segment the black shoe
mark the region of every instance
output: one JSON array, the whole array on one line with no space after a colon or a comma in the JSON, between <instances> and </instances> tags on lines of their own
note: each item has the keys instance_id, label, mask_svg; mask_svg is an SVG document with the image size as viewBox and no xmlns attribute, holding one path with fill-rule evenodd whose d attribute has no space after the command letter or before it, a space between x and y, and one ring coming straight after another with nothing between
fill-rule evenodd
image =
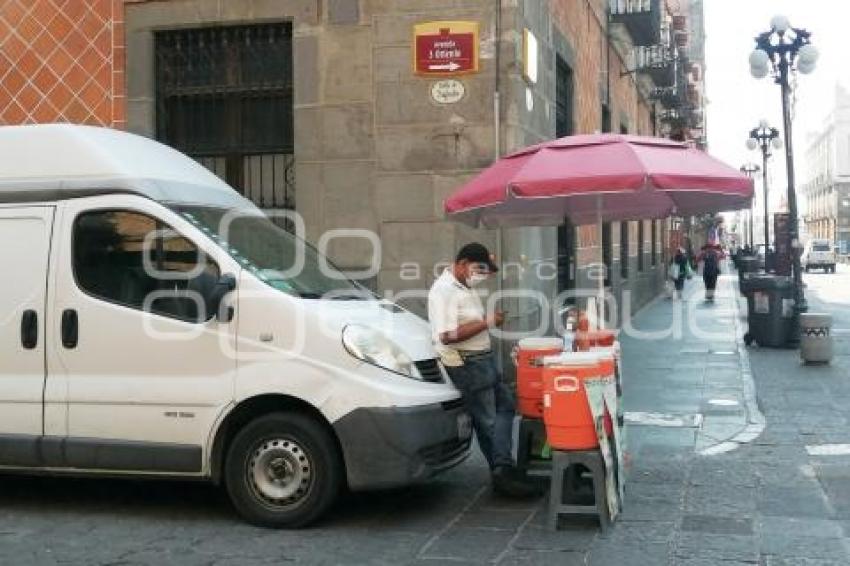
<instances>
[{"instance_id":1,"label":"black shoe","mask_svg":"<svg viewBox=\"0 0 850 566\"><path fill-rule=\"evenodd\" d=\"M513 498L529 498L541 495L540 490L534 485L529 483L527 479L523 478L516 468L508 466L500 466L493 469L491 476L493 488L494 492L502 496Z\"/></svg>"}]
</instances>

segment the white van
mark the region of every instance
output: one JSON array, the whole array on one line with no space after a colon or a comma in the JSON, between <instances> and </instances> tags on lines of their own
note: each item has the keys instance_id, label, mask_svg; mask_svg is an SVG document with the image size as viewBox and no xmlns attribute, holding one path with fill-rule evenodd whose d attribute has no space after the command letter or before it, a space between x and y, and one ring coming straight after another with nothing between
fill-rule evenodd
<instances>
[{"instance_id":1,"label":"white van","mask_svg":"<svg viewBox=\"0 0 850 566\"><path fill-rule=\"evenodd\" d=\"M435 357L427 322L389 302L377 299L333 269L314 250L275 225L261 211L192 159L149 139L108 129L67 125L0 127L0 260L4 273L0 304L0 469L10 472L196 478L224 484L236 509L250 522L264 526L305 526L328 509L343 486L358 490L392 487L417 482L460 463L469 455L472 429L458 394Z\"/></svg>"},{"instance_id":2,"label":"white van","mask_svg":"<svg viewBox=\"0 0 850 566\"><path fill-rule=\"evenodd\" d=\"M801 257L801 262L803 269L807 272L813 269L822 269L826 272L830 272L835 273L836 267L836 256L834 248L829 240L825 239L812 239L807 242Z\"/></svg>"}]
</instances>

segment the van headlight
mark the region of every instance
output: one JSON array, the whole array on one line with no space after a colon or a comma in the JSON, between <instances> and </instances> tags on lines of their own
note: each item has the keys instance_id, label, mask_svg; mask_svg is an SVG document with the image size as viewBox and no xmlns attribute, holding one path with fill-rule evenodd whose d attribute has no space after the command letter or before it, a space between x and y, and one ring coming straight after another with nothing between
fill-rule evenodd
<instances>
[{"instance_id":1,"label":"van headlight","mask_svg":"<svg viewBox=\"0 0 850 566\"><path fill-rule=\"evenodd\" d=\"M355 324L346 326L341 334L344 347L351 355L360 360L393 372L412 378L419 379L420 377L411 359L400 347L379 331L365 326Z\"/></svg>"}]
</instances>

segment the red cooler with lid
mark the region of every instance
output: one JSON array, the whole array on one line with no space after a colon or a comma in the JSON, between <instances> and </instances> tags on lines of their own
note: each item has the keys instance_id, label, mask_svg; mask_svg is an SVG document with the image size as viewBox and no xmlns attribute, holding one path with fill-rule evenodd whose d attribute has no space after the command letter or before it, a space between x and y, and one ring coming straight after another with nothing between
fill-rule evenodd
<instances>
[{"instance_id":1,"label":"red cooler with lid","mask_svg":"<svg viewBox=\"0 0 850 566\"><path fill-rule=\"evenodd\" d=\"M539 419L543 417L543 358L563 353L563 340L559 338L551 338L537 337L521 339L517 346L516 355L517 377L517 401L519 413L526 417Z\"/></svg>"},{"instance_id":2,"label":"red cooler with lid","mask_svg":"<svg viewBox=\"0 0 850 566\"><path fill-rule=\"evenodd\" d=\"M595 448L599 445L593 417L587 400L584 383L586 379L605 377L613 373L614 365L613 358L592 353L580 352L566 354L546 359L543 373L544 389L543 417L546 426L548 442L552 448L559 450L587 450ZM613 424L607 412L604 418L605 433L609 436L613 434Z\"/></svg>"}]
</instances>

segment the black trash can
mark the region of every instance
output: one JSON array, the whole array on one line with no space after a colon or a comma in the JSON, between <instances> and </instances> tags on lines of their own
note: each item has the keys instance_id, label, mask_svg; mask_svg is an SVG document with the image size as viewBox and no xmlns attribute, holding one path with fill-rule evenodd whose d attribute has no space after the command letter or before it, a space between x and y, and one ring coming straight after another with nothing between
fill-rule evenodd
<instances>
[{"instance_id":1,"label":"black trash can","mask_svg":"<svg viewBox=\"0 0 850 566\"><path fill-rule=\"evenodd\" d=\"M767 273L773 273L776 271L777 261L777 253L774 251L768 251L765 256L765 263L764 268Z\"/></svg>"},{"instance_id":2,"label":"black trash can","mask_svg":"<svg viewBox=\"0 0 850 566\"><path fill-rule=\"evenodd\" d=\"M748 346L754 342L763 347L783 348L795 346L797 341L792 334L795 328L794 322L795 318L793 281L790 277L761 274L750 274L745 284L748 307L748 319L749 329L743 338Z\"/></svg>"},{"instance_id":3,"label":"black trash can","mask_svg":"<svg viewBox=\"0 0 850 566\"><path fill-rule=\"evenodd\" d=\"M745 281L749 279L750 275L755 274L759 271L759 258L755 256L742 256L739 260L738 274L739 278L739 288L742 294L746 294L747 283Z\"/></svg>"},{"instance_id":4,"label":"black trash can","mask_svg":"<svg viewBox=\"0 0 850 566\"><path fill-rule=\"evenodd\" d=\"M761 274L754 272L739 273L739 289L741 294L745 296L752 292L752 284L755 278Z\"/></svg>"}]
</instances>

